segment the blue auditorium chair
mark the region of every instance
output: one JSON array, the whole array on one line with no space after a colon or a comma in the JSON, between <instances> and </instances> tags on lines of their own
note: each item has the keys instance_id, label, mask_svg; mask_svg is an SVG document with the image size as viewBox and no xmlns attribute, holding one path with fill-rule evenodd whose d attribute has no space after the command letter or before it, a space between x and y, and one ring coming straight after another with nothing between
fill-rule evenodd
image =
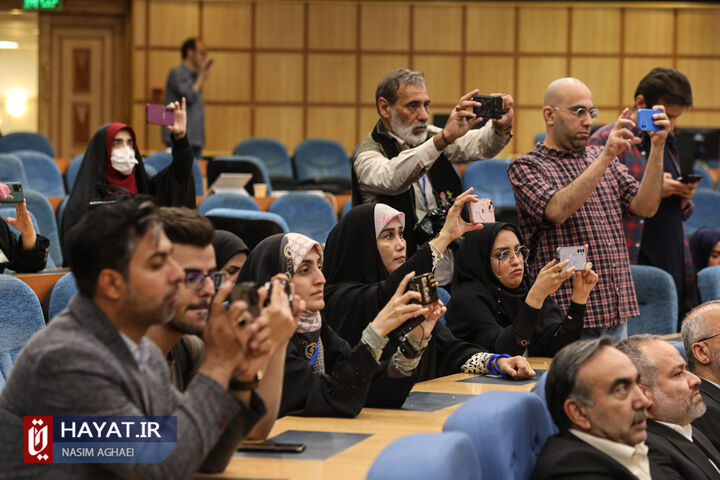
<instances>
[{"instance_id":1,"label":"blue auditorium chair","mask_svg":"<svg viewBox=\"0 0 720 480\"><path fill-rule=\"evenodd\" d=\"M55 157L55 152L48 138L42 134L34 132L13 132L0 137L0 153L7 153L19 150L29 150L41 152L53 158Z\"/></svg>"},{"instance_id":2,"label":"blue auditorium chair","mask_svg":"<svg viewBox=\"0 0 720 480\"><path fill-rule=\"evenodd\" d=\"M451 299L450 293L442 287L437 288L438 293L438 297L443 303L447 307ZM438 322L444 325L446 324L445 314L438 318Z\"/></svg>"},{"instance_id":3,"label":"blue auditorium chair","mask_svg":"<svg viewBox=\"0 0 720 480\"><path fill-rule=\"evenodd\" d=\"M205 215L213 224L215 229L226 230L231 232L243 239L247 245L251 250L261 241L267 237L279 233L287 233L290 231L287 224L283 218L276 214L267 212L247 210L240 210L225 208L216 208L208 211Z\"/></svg>"},{"instance_id":4,"label":"blue auditorium chair","mask_svg":"<svg viewBox=\"0 0 720 480\"><path fill-rule=\"evenodd\" d=\"M3 183L14 182L19 182L24 186L28 186L28 182L24 167L20 158L12 154L0 154L0 179Z\"/></svg>"},{"instance_id":5,"label":"blue auditorium chair","mask_svg":"<svg viewBox=\"0 0 720 480\"><path fill-rule=\"evenodd\" d=\"M546 132L544 131L536 134L534 138L534 142L535 144L544 142L544 141L546 137Z\"/></svg>"},{"instance_id":6,"label":"blue auditorium chair","mask_svg":"<svg viewBox=\"0 0 720 480\"><path fill-rule=\"evenodd\" d=\"M692 199L694 206L693 214L685 221L685 234L688 236L695 232L700 226L710 226L716 228L720 228L720 192L704 189L697 189Z\"/></svg>"},{"instance_id":7,"label":"blue auditorium chair","mask_svg":"<svg viewBox=\"0 0 720 480\"><path fill-rule=\"evenodd\" d=\"M367 475L367 480L436 480L441 479L464 480L479 480L483 478L482 469L474 449L472 441L467 434L460 432L446 432L409 435L398 439L386 446L373 463Z\"/></svg>"},{"instance_id":8,"label":"blue auditorium chair","mask_svg":"<svg viewBox=\"0 0 720 480\"><path fill-rule=\"evenodd\" d=\"M466 191L470 186L474 188L473 194L476 194L480 198L488 198L492 199L495 207L515 207L515 199L511 183L508 176L507 170L510 163L510 159L494 158L470 163L467 167L463 176L463 187Z\"/></svg>"},{"instance_id":9,"label":"blue auditorium chair","mask_svg":"<svg viewBox=\"0 0 720 480\"><path fill-rule=\"evenodd\" d=\"M83 160L84 154L79 154L74 157L68 165L65 173L66 191L71 192L81 165Z\"/></svg>"},{"instance_id":10,"label":"blue auditorium chair","mask_svg":"<svg viewBox=\"0 0 720 480\"><path fill-rule=\"evenodd\" d=\"M340 218L342 219L352 207L352 198L348 198L343 206L340 214Z\"/></svg>"},{"instance_id":11,"label":"blue auditorium chair","mask_svg":"<svg viewBox=\"0 0 720 480\"><path fill-rule=\"evenodd\" d=\"M720 265L716 266L707 267L698 272L698 287L700 292L701 302L705 303L712 300L720 300Z\"/></svg>"},{"instance_id":12,"label":"blue auditorium chair","mask_svg":"<svg viewBox=\"0 0 720 480\"><path fill-rule=\"evenodd\" d=\"M52 320L53 317L65 309L70 300L78 291L76 282L72 272L68 272L59 279L48 292L46 297L48 308L48 321Z\"/></svg>"},{"instance_id":13,"label":"blue auditorium chair","mask_svg":"<svg viewBox=\"0 0 720 480\"><path fill-rule=\"evenodd\" d=\"M0 331L0 383L0 389L4 384L10 373L13 364L19 352L32 335L45 326L41 305L33 290L23 281L9 275L0 275Z\"/></svg>"},{"instance_id":14,"label":"blue auditorium chair","mask_svg":"<svg viewBox=\"0 0 720 480\"><path fill-rule=\"evenodd\" d=\"M275 139L266 137L251 137L243 140L238 143L233 151L233 155L245 155L258 157L266 167L270 177L270 180L275 188L282 190L293 189L297 187L297 181L294 176L291 160L287 149L284 144Z\"/></svg>"},{"instance_id":15,"label":"blue auditorium chair","mask_svg":"<svg viewBox=\"0 0 720 480\"><path fill-rule=\"evenodd\" d=\"M209 211L215 208L226 208L242 210L249 210L260 211L261 209L252 197L244 193L220 193L216 194L212 194L207 197L199 204L198 209L200 213L204 215Z\"/></svg>"},{"instance_id":16,"label":"blue auditorium chair","mask_svg":"<svg viewBox=\"0 0 720 480\"><path fill-rule=\"evenodd\" d=\"M13 155L19 157L23 164L28 183L23 186L37 191L48 197L64 197L66 193L64 182L59 169L52 157L44 153L30 150L18 150L13 152Z\"/></svg>"},{"instance_id":17,"label":"blue auditorium chair","mask_svg":"<svg viewBox=\"0 0 720 480\"><path fill-rule=\"evenodd\" d=\"M275 199L268 208L268 212L274 213L282 217L286 221L290 231L303 234L324 245L327 239L328 234L337 223L336 213L327 199L322 196L303 192L290 192Z\"/></svg>"},{"instance_id":18,"label":"blue auditorium chair","mask_svg":"<svg viewBox=\"0 0 720 480\"><path fill-rule=\"evenodd\" d=\"M660 268L641 265L630 265L638 303L640 310L640 315L630 319L627 324L628 336L642 333L657 334L662 335L677 332L678 304L676 287L672 276Z\"/></svg>"},{"instance_id":19,"label":"blue auditorium chair","mask_svg":"<svg viewBox=\"0 0 720 480\"><path fill-rule=\"evenodd\" d=\"M456 431L467 433L471 438L480 462L481 469L485 478L509 480L526 480L529 476L546 440L554 431L552 420L544 402L536 395L530 392L514 391L489 391L468 400L455 411L446 421L443 427L443 432Z\"/></svg>"},{"instance_id":20,"label":"blue auditorium chair","mask_svg":"<svg viewBox=\"0 0 720 480\"><path fill-rule=\"evenodd\" d=\"M695 164L693 168L693 174L698 175L702 177L701 181L698 184L697 189L705 189L712 190L714 189L713 184L712 178L709 172L701 165Z\"/></svg>"},{"instance_id":21,"label":"blue auditorium chair","mask_svg":"<svg viewBox=\"0 0 720 480\"><path fill-rule=\"evenodd\" d=\"M209 189L221 173L247 173L252 175L250 181L245 185L245 189L250 195L254 195L254 183L264 183L268 186L266 195L270 196L272 193L272 188L270 175L266 166L258 157L247 155L231 155L229 156L216 156L211 159L207 166L207 180Z\"/></svg>"},{"instance_id":22,"label":"blue auditorium chair","mask_svg":"<svg viewBox=\"0 0 720 480\"><path fill-rule=\"evenodd\" d=\"M345 149L341 144L334 140L317 138L303 140L295 150L293 159L298 182L303 186L339 194L351 189L351 175L350 162Z\"/></svg>"}]
</instances>

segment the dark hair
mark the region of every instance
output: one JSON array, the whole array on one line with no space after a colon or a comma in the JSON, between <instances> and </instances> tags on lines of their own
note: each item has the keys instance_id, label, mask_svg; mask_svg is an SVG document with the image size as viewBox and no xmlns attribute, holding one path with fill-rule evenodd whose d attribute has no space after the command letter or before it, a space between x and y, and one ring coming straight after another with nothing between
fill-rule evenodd
<instances>
[{"instance_id":1,"label":"dark hair","mask_svg":"<svg viewBox=\"0 0 720 480\"><path fill-rule=\"evenodd\" d=\"M408 69L397 69L384 76L377 87L375 96L376 100L376 108L379 114L378 100L381 97L385 98L391 106L395 104L397 100L397 92L401 85L425 85L425 79L423 73L412 71Z\"/></svg>"},{"instance_id":2,"label":"dark hair","mask_svg":"<svg viewBox=\"0 0 720 480\"><path fill-rule=\"evenodd\" d=\"M214 228L210 220L203 216L196 210L183 207L160 207L159 214L165 232L169 239L173 243L190 245L203 248L213 243L215 233Z\"/></svg>"},{"instance_id":3,"label":"dark hair","mask_svg":"<svg viewBox=\"0 0 720 480\"><path fill-rule=\"evenodd\" d=\"M561 349L553 359L547 374L545 389L547 405L553 419L561 431L566 431L572 426L564 410L565 399L572 398L590 406L593 405L588 386L577 381L577 376L580 368L604 347L611 347L615 344L610 337L604 336L599 338L575 341Z\"/></svg>"},{"instance_id":4,"label":"dark hair","mask_svg":"<svg viewBox=\"0 0 720 480\"><path fill-rule=\"evenodd\" d=\"M634 96L643 95L645 102L646 108L651 108L656 105L661 101L668 104L673 104L688 107L692 106L693 102L691 88L687 77L682 73L677 70L668 68L656 67L649 72L640 82L637 87Z\"/></svg>"},{"instance_id":5,"label":"dark hair","mask_svg":"<svg viewBox=\"0 0 720 480\"><path fill-rule=\"evenodd\" d=\"M114 203L91 208L68 232L67 241L68 262L76 281L79 292L89 298L93 297L95 293L99 274L103 269L111 269L120 272L127 280L129 272L129 264L139 239L152 229L158 229L161 225L157 212L157 207L148 196L134 196Z\"/></svg>"},{"instance_id":6,"label":"dark hair","mask_svg":"<svg viewBox=\"0 0 720 480\"><path fill-rule=\"evenodd\" d=\"M197 44L197 39L195 38L188 38L182 45L181 49L182 59L186 59L188 54L189 50L196 50Z\"/></svg>"},{"instance_id":7,"label":"dark hair","mask_svg":"<svg viewBox=\"0 0 720 480\"><path fill-rule=\"evenodd\" d=\"M661 336L650 334L637 334L623 340L616 346L619 350L627 355L633 363L637 370L640 378L640 383L652 387L655 385L657 373L657 365L648 357L646 353L641 347L642 344L657 341L662 341Z\"/></svg>"}]
</instances>

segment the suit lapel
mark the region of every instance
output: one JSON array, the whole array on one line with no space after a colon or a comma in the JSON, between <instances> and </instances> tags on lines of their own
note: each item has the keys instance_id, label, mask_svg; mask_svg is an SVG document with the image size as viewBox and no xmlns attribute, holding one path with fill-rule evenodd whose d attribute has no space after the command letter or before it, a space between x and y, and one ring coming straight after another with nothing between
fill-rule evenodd
<instances>
[{"instance_id":1,"label":"suit lapel","mask_svg":"<svg viewBox=\"0 0 720 480\"><path fill-rule=\"evenodd\" d=\"M713 385L703 378L700 387L701 392L705 394L710 399L715 403L715 408L720 408L720 389Z\"/></svg>"},{"instance_id":2,"label":"suit lapel","mask_svg":"<svg viewBox=\"0 0 720 480\"><path fill-rule=\"evenodd\" d=\"M702 448L694 443L688 440L678 432L666 426L651 420L648 423L648 429L659 435L675 446L679 452L687 458L702 471L709 478L720 478L720 475L710 462L708 455L704 452ZM708 445L709 441L703 436ZM698 433L694 431L694 436Z\"/></svg>"}]
</instances>

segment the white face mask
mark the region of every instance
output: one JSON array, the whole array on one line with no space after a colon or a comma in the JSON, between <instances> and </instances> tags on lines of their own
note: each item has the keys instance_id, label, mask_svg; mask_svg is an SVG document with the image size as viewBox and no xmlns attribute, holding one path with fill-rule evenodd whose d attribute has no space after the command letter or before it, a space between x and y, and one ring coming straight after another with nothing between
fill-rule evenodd
<instances>
[{"instance_id":1,"label":"white face mask","mask_svg":"<svg viewBox=\"0 0 720 480\"><path fill-rule=\"evenodd\" d=\"M138 163L137 158L136 160L134 150L127 146L125 147L113 149L111 153L111 161L112 167L120 173L127 176L131 174L134 168Z\"/></svg>"}]
</instances>

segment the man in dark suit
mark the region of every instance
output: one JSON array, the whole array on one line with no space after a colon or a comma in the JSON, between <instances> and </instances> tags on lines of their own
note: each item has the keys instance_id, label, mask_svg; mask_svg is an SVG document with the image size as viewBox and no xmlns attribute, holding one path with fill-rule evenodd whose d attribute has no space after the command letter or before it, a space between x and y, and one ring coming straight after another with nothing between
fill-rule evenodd
<instances>
[{"instance_id":1,"label":"man in dark suit","mask_svg":"<svg viewBox=\"0 0 720 480\"><path fill-rule=\"evenodd\" d=\"M692 425L706 435L716 448L720 451L720 430L717 423L720 419L720 300L714 300L701 305L689 312L682 325L682 334L688 367L691 371L701 379L700 393L707 407L706 413L692 422Z\"/></svg>"},{"instance_id":2,"label":"man in dark suit","mask_svg":"<svg viewBox=\"0 0 720 480\"><path fill-rule=\"evenodd\" d=\"M596 339L577 341L563 348L553 359L546 382L546 401L551 414L561 432L548 439L538 459L530 480L563 479L653 479L664 478L650 463L645 445L647 409L651 404L639 387L637 370L629 358L614 347L609 336Z\"/></svg>"},{"instance_id":3,"label":"man in dark suit","mask_svg":"<svg viewBox=\"0 0 720 480\"><path fill-rule=\"evenodd\" d=\"M677 350L658 336L650 335L635 335L620 343L617 347L632 360L639 373L641 380L641 386L652 403L648 410L647 441L650 459L670 478L701 480L706 479L720 479L720 453L698 429L693 429L691 422L704 414L706 407L699 391L700 379L686 369L685 361Z\"/></svg>"}]
</instances>

